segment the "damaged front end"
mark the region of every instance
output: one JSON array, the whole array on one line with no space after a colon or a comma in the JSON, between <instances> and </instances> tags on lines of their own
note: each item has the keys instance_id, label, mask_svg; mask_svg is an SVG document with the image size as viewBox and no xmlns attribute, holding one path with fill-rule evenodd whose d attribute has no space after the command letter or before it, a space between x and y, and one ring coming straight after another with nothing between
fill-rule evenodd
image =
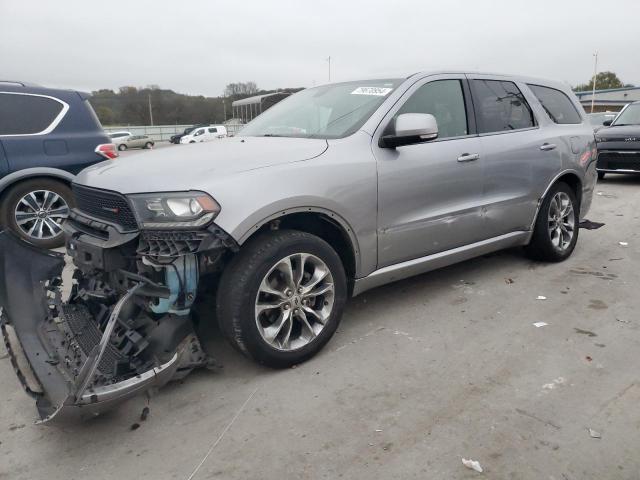
<instances>
[{"instance_id":1,"label":"damaged front end","mask_svg":"<svg viewBox=\"0 0 640 480\"><path fill-rule=\"evenodd\" d=\"M192 308L196 299L201 275L213 272L233 244L224 233L214 227L196 232L117 232L108 225L74 211L65 226L68 253L76 267L72 274L66 275L64 255L41 250L26 243L7 232L0 232L0 323L5 343L15 370L28 393L34 397L42 422L95 416L131 397L183 377L195 368L209 365L210 359L202 348L194 327Z\"/></svg>"}]
</instances>

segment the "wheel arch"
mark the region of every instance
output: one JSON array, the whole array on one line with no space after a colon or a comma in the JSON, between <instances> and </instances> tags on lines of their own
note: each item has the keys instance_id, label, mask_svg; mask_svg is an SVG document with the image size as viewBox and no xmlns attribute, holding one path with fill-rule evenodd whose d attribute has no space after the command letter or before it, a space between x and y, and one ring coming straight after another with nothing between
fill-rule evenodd
<instances>
[{"instance_id":1,"label":"wheel arch","mask_svg":"<svg viewBox=\"0 0 640 480\"><path fill-rule=\"evenodd\" d=\"M0 179L0 198L12 187L24 181L36 179L40 178L58 180L70 186L75 176L67 171L51 168L32 168L28 169L25 169L14 172Z\"/></svg>"},{"instance_id":2,"label":"wheel arch","mask_svg":"<svg viewBox=\"0 0 640 480\"><path fill-rule=\"evenodd\" d=\"M533 219L530 230L533 231L536 222L543 202L551 188L559 182L565 182L573 190L578 202L578 209L581 204L583 184L581 179L577 172L573 170L564 170L555 176L549 184L542 195L539 197L536 209L536 212Z\"/></svg>"},{"instance_id":3,"label":"wheel arch","mask_svg":"<svg viewBox=\"0 0 640 480\"><path fill-rule=\"evenodd\" d=\"M346 220L335 212L324 208L314 207L299 207L282 210L266 217L251 228L237 241L240 246L259 233L271 229L294 229L315 235L321 238L331 245L342 260L348 279L352 282L360 268L360 251L355 233Z\"/></svg>"}]
</instances>

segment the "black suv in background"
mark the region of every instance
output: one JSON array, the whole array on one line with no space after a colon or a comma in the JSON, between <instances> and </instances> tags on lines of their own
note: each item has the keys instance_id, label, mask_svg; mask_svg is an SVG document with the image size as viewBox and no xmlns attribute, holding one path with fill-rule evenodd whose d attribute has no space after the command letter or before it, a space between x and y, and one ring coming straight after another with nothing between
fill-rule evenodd
<instances>
[{"instance_id":1,"label":"black suv in background","mask_svg":"<svg viewBox=\"0 0 640 480\"><path fill-rule=\"evenodd\" d=\"M613 121L604 122L605 128L599 129L596 133L596 138L598 154L597 166L598 178L603 179L606 173L640 173L640 100L626 105Z\"/></svg>"},{"instance_id":2,"label":"black suv in background","mask_svg":"<svg viewBox=\"0 0 640 480\"><path fill-rule=\"evenodd\" d=\"M76 91L53 89L17 82L0 81L0 226L7 228L34 245L45 248L58 247L64 245L61 224L74 204L70 186L75 174L86 167L105 159L117 157L117 151L104 131L88 100L90 95Z\"/></svg>"}]
</instances>

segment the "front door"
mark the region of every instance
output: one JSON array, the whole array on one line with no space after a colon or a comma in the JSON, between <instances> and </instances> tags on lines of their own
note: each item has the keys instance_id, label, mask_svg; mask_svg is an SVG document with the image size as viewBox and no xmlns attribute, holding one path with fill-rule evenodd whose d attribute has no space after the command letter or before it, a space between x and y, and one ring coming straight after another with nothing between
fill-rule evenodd
<instances>
[{"instance_id":1,"label":"front door","mask_svg":"<svg viewBox=\"0 0 640 480\"><path fill-rule=\"evenodd\" d=\"M389 113L381 123L382 131L375 135L373 148L378 167L378 268L467 245L485 239L482 214L483 168L481 145L475 131L475 126L467 83L464 75L456 76L432 76L415 84ZM439 135L436 140L392 149L378 147L377 138L392 129L397 115L405 113L428 113L434 115L438 123Z\"/></svg>"}]
</instances>

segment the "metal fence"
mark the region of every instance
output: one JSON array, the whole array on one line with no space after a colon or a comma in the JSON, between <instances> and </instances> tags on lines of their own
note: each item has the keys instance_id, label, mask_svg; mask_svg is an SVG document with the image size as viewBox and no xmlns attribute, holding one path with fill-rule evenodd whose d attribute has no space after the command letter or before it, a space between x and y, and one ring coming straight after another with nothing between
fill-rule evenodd
<instances>
[{"instance_id":1,"label":"metal fence","mask_svg":"<svg viewBox=\"0 0 640 480\"><path fill-rule=\"evenodd\" d=\"M155 141L168 141L171 136L179 133L183 133L185 129L192 125L168 125L146 126L141 126L123 125L121 126L110 126L104 128L105 132L110 133L121 131L126 131L130 132L134 135L147 135Z\"/></svg>"},{"instance_id":2,"label":"metal fence","mask_svg":"<svg viewBox=\"0 0 640 480\"><path fill-rule=\"evenodd\" d=\"M132 135L147 135L157 142L162 141L168 141L172 135L183 133L185 129L193 126L188 124L186 125L167 125L145 126L139 126L125 125L104 127L105 132L110 133L125 131L131 132ZM236 134L244 125L236 123L224 124L227 129L228 135L232 136Z\"/></svg>"}]
</instances>

